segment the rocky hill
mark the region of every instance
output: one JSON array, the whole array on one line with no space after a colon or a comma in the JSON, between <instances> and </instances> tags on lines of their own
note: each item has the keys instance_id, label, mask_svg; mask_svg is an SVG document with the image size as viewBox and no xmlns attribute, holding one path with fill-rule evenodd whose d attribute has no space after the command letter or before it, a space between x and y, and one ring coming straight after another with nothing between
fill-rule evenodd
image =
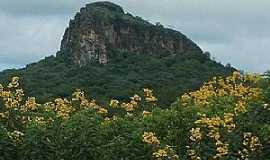
<instances>
[{"instance_id":1,"label":"rocky hill","mask_svg":"<svg viewBox=\"0 0 270 160\"><path fill-rule=\"evenodd\" d=\"M138 17L134 17L130 14L125 12L120 6L109 2L98 2L89 4L85 7L81 8L80 12L76 14L74 20L71 20L69 26L66 30L61 45L61 51L66 51L71 53L73 58L73 62L80 65L83 65L92 60L98 60L99 63L106 64L109 60L110 49L116 49L120 51L124 51L142 54L158 54L162 53L169 54L180 54L186 52L201 52L200 48L185 36L179 32L170 29L166 29L159 25L154 25L145 21Z\"/></svg>"},{"instance_id":2,"label":"rocky hill","mask_svg":"<svg viewBox=\"0 0 270 160\"><path fill-rule=\"evenodd\" d=\"M22 79L22 84L28 96L37 96L40 101L48 101L58 97L68 97L77 88L83 89L89 95L101 102L105 102L111 98L125 100L145 87L151 88L155 90L160 103L164 104L168 104L174 101L177 96L185 92L196 89L212 77L218 75L222 76L230 74L234 69L222 65L212 60L193 42L180 32L170 29L164 28L161 24L155 25L150 23L140 18L127 13L118 5L108 2L98 2L89 4L82 8L70 22L69 26L66 30L62 41L60 51L54 56L47 57L39 62L28 65L24 68L16 70L7 70L0 73L0 83L7 83L7 79L13 76L20 76Z\"/></svg>"}]
</instances>

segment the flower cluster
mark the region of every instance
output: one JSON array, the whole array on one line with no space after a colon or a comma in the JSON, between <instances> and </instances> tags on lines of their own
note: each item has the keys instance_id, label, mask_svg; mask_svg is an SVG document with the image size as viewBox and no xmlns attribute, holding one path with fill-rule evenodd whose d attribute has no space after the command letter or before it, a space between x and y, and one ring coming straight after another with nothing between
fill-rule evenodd
<instances>
[{"instance_id":1,"label":"flower cluster","mask_svg":"<svg viewBox=\"0 0 270 160\"><path fill-rule=\"evenodd\" d=\"M227 155L229 150L229 145L230 144L226 143L221 142L223 141L217 140L215 144L217 146L216 151L216 155L212 158L217 159L218 159L223 157Z\"/></svg>"},{"instance_id":2,"label":"flower cluster","mask_svg":"<svg viewBox=\"0 0 270 160\"><path fill-rule=\"evenodd\" d=\"M108 110L104 108L99 108L97 113L101 114L102 115L106 115L108 112Z\"/></svg>"},{"instance_id":3,"label":"flower cluster","mask_svg":"<svg viewBox=\"0 0 270 160\"><path fill-rule=\"evenodd\" d=\"M16 99L14 99L10 93L6 92L4 93L10 94L10 97L6 98L5 100L4 98L6 108L9 109L18 109L19 103Z\"/></svg>"},{"instance_id":4,"label":"flower cluster","mask_svg":"<svg viewBox=\"0 0 270 160\"><path fill-rule=\"evenodd\" d=\"M55 101L55 106L54 110L56 111L58 117L60 117L64 119L65 119L69 118L71 113L74 111L75 111L75 110L71 104L71 102L66 99L58 98Z\"/></svg>"},{"instance_id":5,"label":"flower cluster","mask_svg":"<svg viewBox=\"0 0 270 160\"><path fill-rule=\"evenodd\" d=\"M153 158L157 160L169 159L174 160L178 160L179 158L178 156L172 148L171 146L167 145L165 147L161 147L160 144L160 142L153 132L144 132L143 136L143 142L144 142L153 146L154 150L155 150L152 155L153 155Z\"/></svg>"},{"instance_id":6,"label":"flower cluster","mask_svg":"<svg viewBox=\"0 0 270 160\"><path fill-rule=\"evenodd\" d=\"M72 97L72 102L77 101L80 103L80 107L83 108L89 108L98 109L102 107L98 105L95 100L88 100L86 97L84 92L78 89L77 90L77 91L72 94L73 98Z\"/></svg>"},{"instance_id":7,"label":"flower cluster","mask_svg":"<svg viewBox=\"0 0 270 160\"><path fill-rule=\"evenodd\" d=\"M143 89L145 100L146 102L151 103L156 103L157 102L157 98L154 96L153 91L153 90L145 88L146 89Z\"/></svg>"},{"instance_id":8,"label":"flower cluster","mask_svg":"<svg viewBox=\"0 0 270 160\"><path fill-rule=\"evenodd\" d=\"M143 142L144 142L148 144L155 145L159 145L160 143L160 142L153 132L144 132L143 137Z\"/></svg>"},{"instance_id":9,"label":"flower cluster","mask_svg":"<svg viewBox=\"0 0 270 160\"><path fill-rule=\"evenodd\" d=\"M161 148L154 152L153 155L154 159L159 160L169 159L172 160L178 160L179 158L179 156L175 154L175 152L172 148L171 146L167 145L163 148Z\"/></svg>"},{"instance_id":10,"label":"flower cluster","mask_svg":"<svg viewBox=\"0 0 270 160\"><path fill-rule=\"evenodd\" d=\"M231 113L224 113L224 123L223 121L224 125L224 126L229 133L233 131L236 127L236 123L235 125L234 120L235 115Z\"/></svg>"},{"instance_id":11,"label":"flower cluster","mask_svg":"<svg viewBox=\"0 0 270 160\"><path fill-rule=\"evenodd\" d=\"M21 144L23 140L24 133L23 133L19 131L16 130L12 132L8 132L7 134L10 139L15 143L17 144Z\"/></svg>"},{"instance_id":12,"label":"flower cluster","mask_svg":"<svg viewBox=\"0 0 270 160\"><path fill-rule=\"evenodd\" d=\"M0 119L4 119L8 118L9 114L10 113L6 111L6 112L1 113L0 111Z\"/></svg>"},{"instance_id":13,"label":"flower cluster","mask_svg":"<svg viewBox=\"0 0 270 160\"><path fill-rule=\"evenodd\" d=\"M254 151L261 148L261 146L262 146L258 137L253 135L251 134L253 133L247 132L249 133L244 133L244 138L243 145L245 146L252 151Z\"/></svg>"},{"instance_id":14,"label":"flower cluster","mask_svg":"<svg viewBox=\"0 0 270 160\"><path fill-rule=\"evenodd\" d=\"M83 108L91 108L97 110L97 113L101 115L106 115L108 114L108 110L105 108L98 105L95 100L88 100L86 97L84 92L78 89L77 90L77 91L73 93L73 96L72 101L76 101L80 102L80 107ZM114 103L117 101L115 100L114 100ZM111 105L116 105L114 104L110 104Z\"/></svg>"},{"instance_id":15,"label":"flower cluster","mask_svg":"<svg viewBox=\"0 0 270 160\"><path fill-rule=\"evenodd\" d=\"M127 112L131 112L135 110L137 107L138 109L138 105L140 101L141 103L141 97L135 94L133 97L130 97L130 102L128 103L123 103L122 102L121 107L127 111Z\"/></svg>"},{"instance_id":16,"label":"flower cluster","mask_svg":"<svg viewBox=\"0 0 270 160\"><path fill-rule=\"evenodd\" d=\"M197 124L208 127L209 129L213 129L214 130L219 128L223 123L222 119L220 117L216 116L216 117L209 118L207 117L203 117L195 122L195 124Z\"/></svg>"},{"instance_id":17,"label":"flower cluster","mask_svg":"<svg viewBox=\"0 0 270 160\"><path fill-rule=\"evenodd\" d=\"M1 96L3 100L7 109L18 109L19 105L19 104L22 100L22 96L24 95L22 90L20 89L15 89L12 91L8 90L4 90L3 86L1 84L0 89L0 98ZM17 84L16 85L17 87Z\"/></svg>"},{"instance_id":18,"label":"flower cluster","mask_svg":"<svg viewBox=\"0 0 270 160\"><path fill-rule=\"evenodd\" d=\"M159 160L160 159L162 159L168 156L168 154L166 150L164 149L157 149L159 150L153 153L153 157L154 157Z\"/></svg>"},{"instance_id":19,"label":"flower cluster","mask_svg":"<svg viewBox=\"0 0 270 160\"><path fill-rule=\"evenodd\" d=\"M111 100L109 106L113 108L118 108L119 106L119 101L117 100Z\"/></svg>"},{"instance_id":20,"label":"flower cluster","mask_svg":"<svg viewBox=\"0 0 270 160\"><path fill-rule=\"evenodd\" d=\"M19 77L13 77L11 81L8 85L8 88L17 88L19 85Z\"/></svg>"},{"instance_id":21,"label":"flower cluster","mask_svg":"<svg viewBox=\"0 0 270 160\"><path fill-rule=\"evenodd\" d=\"M236 118L242 114L248 112L248 107L252 102L261 100L262 90L258 87L257 83L260 79L260 77L253 75L242 75L238 72L234 72L233 75L226 78L215 78L211 81L202 86L198 91L193 92L184 94L181 98L181 102L183 106L193 105L198 106L199 110L203 112L211 109L215 110L215 114L208 117L204 114L198 114L203 116L194 122L200 127L196 128L192 128L190 131L190 138L192 146L198 144L198 142L202 137L200 130L204 128L205 134L208 137L213 140L216 147L216 152L213 158L218 159L223 158L227 156L229 152L229 145L224 138L222 134L229 134L233 132L237 127L235 121ZM260 145L258 137L248 138L247 134L246 137L245 144L246 148L239 152L242 156L250 151L255 151ZM218 103L223 104L219 106L224 106L223 102L224 98L228 98L226 100L230 102L230 107L228 104L228 108L221 108L222 112L216 112L215 108ZM199 156L195 149L189 147L188 152L189 156L193 159L198 159ZM249 147L246 146L248 144Z\"/></svg>"},{"instance_id":22,"label":"flower cluster","mask_svg":"<svg viewBox=\"0 0 270 160\"><path fill-rule=\"evenodd\" d=\"M212 101L212 100L218 98L216 97L232 96L239 101L245 101L256 100L260 98L261 93L261 89L260 89L254 85L258 82L259 77L255 75L249 75L243 76L238 72L234 72L233 75L224 79L222 77L216 78L216 77L211 81L202 86L198 91L192 92L187 94L187 93L182 96L181 99L182 104L186 106L188 104L192 102L193 103L198 106L202 106L203 107L209 105ZM241 112L245 111L243 108L240 110ZM214 103L216 102L215 100Z\"/></svg>"},{"instance_id":23,"label":"flower cluster","mask_svg":"<svg viewBox=\"0 0 270 160\"><path fill-rule=\"evenodd\" d=\"M190 146L186 146L187 148L187 153L191 160L201 160L201 159L197 152L193 149L192 150Z\"/></svg>"},{"instance_id":24,"label":"flower cluster","mask_svg":"<svg viewBox=\"0 0 270 160\"><path fill-rule=\"evenodd\" d=\"M190 137L191 140L194 141L200 141L202 138L202 134L200 130L200 128L192 128L190 131L191 136Z\"/></svg>"},{"instance_id":25,"label":"flower cluster","mask_svg":"<svg viewBox=\"0 0 270 160\"><path fill-rule=\"evenodd\" d=\"M233 122L233 117L234 115L230 113L224 115L224 119L221 118L217 116L215 117L209 118L205 117L205 116L195 122L195 124L208 128L208 134L206 134L206 135L214 140L216 148L216 153L213 158L216 159L221 158L227 155L228 153L229 147L228 149L229 145L230 144L222 142L220 132L220 128L222 127L227 128L228 132L230 132L235 128L235 124ZM192 137L191 135L191 140L196 141L195 136L196 134L198 138L199 132L198 134L199 129L192 129L191 131Z\"/></svg>"},{"instance_id":26,"label":"flower cluster","mask_svg":"<svg viewBox=\"0 0 270 160\"><path fill-rule=\"evenodd\" d=\"M84 92L79 89L77 89L72 95L72 100L75 101L82 101L86 99L85 96Z\"/></svg>"},{"instance_id":27,"label":"flower cluster","mask_svg":"<svg viewBox=\"0 0 270 160\"><path fill-rule=\"evenodd\" d=\"M249 156L251 153L257 151L255 150L260 150L262 146L258 137L249 132L245 133L244 134L243 144L244 148L238 152L238 153L240 157L239 159L246 160L247 160Z\"/></svg>"},{"instance_id":28,"label":"flower cluster","mask_svg":"<svg viewBox=\"0 0 270 160\"><path fill-rule=\"evenodd\" d=\"M33 111L37 109L38 109L39 104L36 103L36 101L35 97L28 97L28 99L25 103L25 104L22 109L22 110L27 111Z\"/></svg>"}]
</instances>

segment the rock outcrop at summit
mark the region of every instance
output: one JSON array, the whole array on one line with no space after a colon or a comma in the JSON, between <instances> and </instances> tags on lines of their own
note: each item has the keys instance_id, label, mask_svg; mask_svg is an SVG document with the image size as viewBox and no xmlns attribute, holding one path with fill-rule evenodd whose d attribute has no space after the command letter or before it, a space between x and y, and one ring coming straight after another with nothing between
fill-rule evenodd
<instances>
[{"instance_id":1,"label":"rock outcrop at summit","mask_svg":"<svg viewBox=\"0 0 270 160\"><path fill-rule=\"evenodd\" d=\"M110 2L97 2L86 5L78 12L73 20L71 20L69 26L66 30L61 45L61 51L72 55L72 62L81 66L93 61L97 61L102 64L107 64L110 60L110 51L113 50L142 54L180 54L184 52L202 52L198 46L184 35L179 32L169 29L164 28L162 25L154 25L144 20L139 17L135 17L128 13L125 13L123 9L119 6Z\"/></svg>"}]
</instances>

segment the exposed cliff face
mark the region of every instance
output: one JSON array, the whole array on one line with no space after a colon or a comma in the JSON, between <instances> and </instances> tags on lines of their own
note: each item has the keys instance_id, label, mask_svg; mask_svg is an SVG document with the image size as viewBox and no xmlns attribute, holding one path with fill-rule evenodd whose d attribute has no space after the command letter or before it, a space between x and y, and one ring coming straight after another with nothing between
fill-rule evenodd
<instances>
[{"instance_id":1,"label":"exposed cliff face","mask_svg":"<svg viewBox=\"0 0 270 160\"><path fill-rule=\"evenodd\" d=\"M61 50L70 53L72 57L72 61L76 64L83 65L91 61L98 61L102 64L106 64L110 59L109 53L111 49L133 53L148 54L179 54L190 51L201 52L201 49L194 43L181 33L170 29L166 29L159 25L154 25L147 22L138 17L133 17L130 13L125 13L121 7L109 2L95 2L87 5L78 12L74 19L70 21L69 27L66 30L61 45Z\"/></svg>"}]
</instances>

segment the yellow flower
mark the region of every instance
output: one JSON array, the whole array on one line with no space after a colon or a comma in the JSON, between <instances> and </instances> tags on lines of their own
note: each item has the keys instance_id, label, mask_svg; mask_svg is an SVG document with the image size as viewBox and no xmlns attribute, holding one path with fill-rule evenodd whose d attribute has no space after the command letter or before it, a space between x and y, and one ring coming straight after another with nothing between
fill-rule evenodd
<instances>
[{"instance_id":1,"label":"yellow flower","mask_svg":"<svg viewBox=\"0 0 270 160\"><path fill-rule=\"evenodd\" d=\"M235 115L231 113L225 113L224 116L224 126L227 130L228 132L232 132L235 128L236 126L234 122L234 117Z\"/></svg>"},{"instance_id":2,"label":"yellow flower","mask_svg":"<svg viewBox=\"0 0 270 160\"><path fill-rule=\"evenodd\" d=\"M144 132L143 137L143 142L154 145L159 145L160 143L160 142L153 132Z\"/></svg>"},{"instance_id":3,"label":"yellow flower","mask_svg":"<svg viewBox=\"0 0 270 160\"><path fill-rule=\"evenodd\" d=\"M159 150L153 153L153 157L159 159L161 159L167 157L168 155L166 151L167 150L161 149L159 149Z\"/></svg>"},{"instance_id":4,"label":"yellow flower","mask_svg":"<svg viewBox=\"0 0 270 160\"><path fill-rule=\"evenodd\" d=\"M193 141L197 141L201 140L202 136L202 133L200 132L200 128L192 128L190 131L191 134L190 139Z\"/></svg>"},{"instance_id":5,"label":"yellow flower","mask_svg":"<svg viewBox=\"0 0 270 160\"><path fill-rule=\"evenodd\" d=\"M246 105L247 105L245 101L238 101L236 104L236 106L234 110L235 110L235 114L243 113L247 112L247 110Z\"/></svg>"},{"instance_id":6,"label":"yellow flower","mask_svg":"<svg viewBox=\"0 0 270 160\"><path fill-rule=\"evenodd\" d=\"M157 98L155 97L147 97L145 98L146 102L156 102L157 100Z\"/></svg>"},{"instance_id":7,"label":"yellow flower","mask_svg":"<svg viewBox=\"0 0 270 160\"><path fill-rule=\"evenodd\" d=\"M235 73L234 71L232 77L234 81L239 80L241 80L242 77L240 72L235 71Z\"/></svg>"},{"instance_id":8,"label":"yellow flower","mask_svg":"<svg viewBox=\"0 0 270 160\"><path fill-rule=\"evenodd\" d=\"M26 111L33 111L37 109L39 105L39 104L36 103L36 101L35 97L28 97L28 99L25 104L23 110Z\"/></svg>"},{"instance_id":9,"label":"yellow flower","mask_svg":"<svg viewBox=\"0 0 270 160\"><path fill-rule=\"evenodd\" d=\"M199 124L203 126L205 126L211 129L220 127L223 123L223 120L219 117L218 116L216 117L211 118L203 117L199 120L195 121L195 124Z\"/></svg>"},{"instance_id":10,"label":"yellow flower","mask_svg":"<svg viewBox=\"0 0 270 160\"><path fill-rule=\"evenodd\" d=\"M134 111L134 106L130 103L122 103L121 106L123 108L128 112Z\"/></svg>"},{"instance_id":11,"label":"yellow flower","mask_svg":"<svg viewBox=\"0 0 270 160\"><path fill-rule=\"evenodd\" d=\"M91 100L88 105L89 109L90 108L98 109L102 107L98 105L95 100Z\"/></svg>"},{"instance_id":12,"label":"yellow flower","mask_svg":"<svg viewBox=\"0 0 270 160\"><path fill-rule=\"evenodd\" d=\"M7 134L10 139L17 144L21 144L23 140L24 133L23 133L19 131L16 130L12 132L8 132Z\"/></svg>"},{"instance_id":13,"label":"yellow flower","mask_svg":"<svg viewBox=\"0 0 270 160\"><path fill-rule=\"evenodd\" d=\"M130 102L128 103L123 103L122 102L121 107L127 111L127 112L131 112L135 110L138 106L138 104L141 100L141 96L140 98L139 96L135 94L133 97L130 97Z\"/></svg>"},{"instance_id":14,"label":"yellow flower","mask_svg":"<svg viewBox=\"0 0 270 160\"><path fill-rule=\"evenodd\" d=\"M212 138L217 141L221 138L220 134L218 130L219 129L211 129L209 133L206 135Z\"/></svg>"},{"instance_id":15,"label":"yellow flower","mask_svg":"<svg viewBox=\"0 0 270 160\"><path fill-rule=\"evenodd\" d=\"M72 100L74 101L78 100L76 101L81 101L85 99L85 97L84 92L79 89L77 89L76 92L75 92L71 95L73 96Z\"/></svg>"},{"instance_id":16,"label":"yellow flower","mask_svg":"<svg viewBox=\"0 0 270 160\"><path fill-rule=\"evenodd\" d=\"M130 99L136 101L136 102L140 102L141 101L141 97L139 95L135 94L132 98L131 96Z\"/></svg>"},{"instance_id":17,"label":"yellow flower","mask_svg":"<svg viewBox=\"0 0 270 160\"><path fill-rule=\"evenodd\" d=\"M57 98L55 101L55 109L57 113L57 116L62 118L65 119L69 118L70 114L75 110L71 104L71 102L66 99Z\"/></svg>"},{"instance_id":18,"label":"yellow flower","mask_svg":"<svg viewBox=\"0 0 270 160\"><path fill-rule=\"evenodd\" d=\"M181 97L181 101L184 106L188 103L193 103L198 106L203 107L204 107L212 103L214 104L217 103L216 98L214 102L213 100L212 102L213 98L219 97L230 96L234 97L237 101L255 101L259 99L260 99L261 95L262 92L260 88L256 87L255 83L256 84L259 78L255 75L246 76L242 76L239 72L234 72L232 76L230 76L225 79L221 77L215 78L211 81L207 83L206 83L197 91L192 92L188 94L187 93L185 94ZM241 113L245 112L245 108L237 108L241 110L239 111L235 111ZM252 78L255 77L257 78Z\"/></svg>"},{"instance_id":19,"label":"yellow flower","mask_svg":"<svg viewBox=\"0 0 270 160\"><path fill-rule=\"evenodd\" d=\"M20 100L21 102L24 95L24 93L22 89L16 89L15 95L15 99L20 102Z\"/></svg>"},{"instance_id":20,"label":"yellow flower","mask_svg":"<svg viewBox=\"0 0 270 160\"><path fill-rule=\"evenodd\" d=\"M12 98L6 98L5 100L5 104L6 108L10 109L13 108L13 109L19 106L19 101L16 100Z\"/></svg>"},{"instance_id":21,"label":"yellow flower","mask_svg":"<svg viewBox=\"0 0 270 160\"><path fill-rule=\"evenodd\" d=\"M149 103L153 103L157 102L157 98L153 95L153 91L149 89L145 88L146 89L143 89L145 100L145 101Z\"/></svg>"},{"instance_id":22,"label":"yellow flower","mask_svg":"<svg viewBox=\"0 0 270 160\"><path fill-rule=\"evenodd\" d=\"M104 108L99 108L98 112L97 113L104 115L106 115L108 112L108 110Z\"/></svg>"},{"instance_id":23,"label":"yellow flower","mask_svg":"<svg viewBox=\"0 0 270 160\"><path fill-rule=\"evenodd\" d=\"M223 157L227 155L229 150L228 146L230 145L226 143L227 144L225 144L220 141L219 141L215 144L217 145L216 152L216 156L215 154L214 159L222 158Z\"/></svg>"},{"instance_id":24,"label":"yellow flower","mask_svg":"<svg viewBox=\"0 0 270 160\"><path fill-rule=\"evenodd\" d=\"M17 88L19 85L19 77L13 77L11 81L8 85L8 88Z\"/></svg>"},{"instance_id":25,"label":"yellow flower","mask_svg":"<svg viewBox=\"0 0 270 160\"><path fill-rule=\"evenodd\" d=\"M240 160L240 159L243 160L248 160L249 155L249 151L245 148L240 151L238 151L238 153L240 157L240 158L237 159Z\"/></svg>"},{"instance_id":26,"label":"yellow flower","mask_svg":"<svg viewBox=\"0 0 270 160\"><path fill-rule=\"evenodd\" d=\"M188 95L190 94L185 93L185 94L181 96L181 101L184 106L186 106L191 99L192 98Z\"/></svg>"},{"instance_id":27,"label":"yellow flower","mask_svg":"<svg viewBox=\"0 0 270 160\"><path fill-rule=\"evenodd\" d=\"M9 117L9 112L7 111L8 112L0 113L0 118L4 119Z\"/></svg>"},{"instance_id":28,"label":"yellow flower","mask_svg":"<svg viewBox=\"0 0 270 160\"><path fill-rule=\"evenodd\" d=\"M254 151L261 148L262 147L262 143L261 145L259 138L256 136L252 136L252 133L248 132L246 133L244 133L244 137L243 144L245 146L252 151Z\"/></svg>"},{"instance_id":29,"label":"yellow flower","mask_svg":"<svg viewBox=\"0 0 270 160\"><path fill-rule=\"evenodd\" d=\"M144 87L143 91L146 97L152 96L153 92L152 94L153 91L151 89L145 88Z\"/></svg>"},{"instance_id":30,"label":"yellow flower","mask_svg":"<svg viewBox=\"0 0 270 160\"><path fill-rule=\"evenodd\" d=\"M147 117L152 115L152 113L148 111L143 111L142 116L143 114L143 118Z\"/></svg>"},{"instance_id":31,"label":"yellow flower","mask_svg":"<svg viewBox=\"0 0 270 160\"><path fill-rule=\"evenodd\" d=\"M131 106L132 104L134 108L138 106L138 104L135 100L131 100L130 102Z\"/></svg>"},{"instance_id":32,"label":"yellow flower","mask_svg":"<svg viewBox=\"0 0 270 160\"><path fill-rule=\"evenodd\" d=\"M119 101L117 100L111 100L109 106L113 108L117 108L119 105Z\"/></svg>"},{"instance_id":33,"label":"yellow flower","mask_svg":"<svg viewBox=\"0 0 270 160\"><path fill-rule=\"evenodd\" d=\"M187 149L188 156L189 156L191 160L201 160L200 156L197 154L195 150L190 148L190 146L185 146L189 149Z\"/></svg>"}]
</instances>

